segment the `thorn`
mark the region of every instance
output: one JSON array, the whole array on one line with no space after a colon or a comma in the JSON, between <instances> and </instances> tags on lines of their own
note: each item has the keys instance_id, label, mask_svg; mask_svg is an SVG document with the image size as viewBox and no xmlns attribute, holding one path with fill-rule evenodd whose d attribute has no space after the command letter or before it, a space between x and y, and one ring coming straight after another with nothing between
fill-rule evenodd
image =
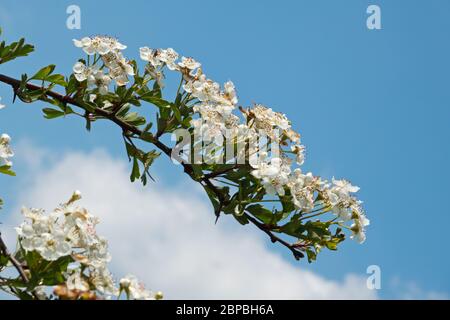
<instances>
[{"instance_id":1,"label":"thorn","mask_svg":"<svg viewBox=\"0 0 450 320\"><path fill-rule=\"evenodd\" d=\"M14 92L12 104L13 102L14 104L17 97L17 90L15 87L13 91Z\"/></svg>"},{"instance_id":2,"label":"thorn","mask_svg":"<svg viewBox=\"0 0 450 320\"><path fill-rule=\"evenodd\" d=\"M220 213L219 213L217 214L216 215L215 223L216 225L218 221L220 216Z\"/></svg>"}]
</instances>

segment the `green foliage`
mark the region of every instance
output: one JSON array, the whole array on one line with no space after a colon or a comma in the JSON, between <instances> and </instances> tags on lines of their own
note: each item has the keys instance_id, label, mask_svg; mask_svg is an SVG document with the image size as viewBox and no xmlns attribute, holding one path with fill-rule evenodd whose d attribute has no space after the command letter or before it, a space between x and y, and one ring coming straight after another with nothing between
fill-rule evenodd
<instances>
[{"instance_id":1,"label":"green foliage","mask_svg":"<svg viewBox=\"0 0 450 320\"><path fill-rule=\"evenodd\" d=\"M36 74L32 76L29 80L40 80L44 82L48 82L52 84L55 84L63 86L67 86L67 84L63 75L59 74L52 74L55 68L55 65L49 65L39 70Z\"/></svg>"},{"instance_id":2,"label":"green foliage","mask_svg":"<svg viewBox=\"0 0 450 320\"><path fill-rule=\"evenodd\" d=\"M21 38L18 42L14 42L8 45L3 40L0 44L0 64L2 64L15 59L19 57L27 56L30 53L34 51L34 47L32 45L26 44L25 43L25 39ZM0 36L2 32L0 28Z\"/></svg>"},{"instance_id":3,"label":"green foliage","mask_svg":"<svg viewBox=\"0 0 450 320\"><path fill-rule=\"evenodd\" d=\"M154 160L160 156L160 153L155 150L152 150L148 152L145 152L138 148L133 144L125 140L125 144L128 157L129 161L133 163L132 169L130 177L131 182L133 182L139 178L144 185L148 184L147 183L147 178L153 179L149 172L149 170ZM140 169L140 164L142 167L142 175Z\"/></svg>"},{"instance_id":4,"label":"green foliage","mask_svg":"<svg viewBox=\"0 0 450 320\"><path fill-rule=\"evenodd\" d=\"M12 171L10 166L8 165L2 165L4 166L0 166L0 174L6 174L4 175L14 176L16 175L14 171Z\"/></svg>"},{"instance_id":5,"label":"green foliage","mask_svg":"<svg viewBox=\"0 0 450 320\"><path fill-rule=\"evenodd\" d=\"M276 223L276 218L277 216L270 210L264 207L260 204L255 204L257 205L252 205L247 207L246 210L251 214L266 224L272 224Z\"/></svg>"}]
</instances>

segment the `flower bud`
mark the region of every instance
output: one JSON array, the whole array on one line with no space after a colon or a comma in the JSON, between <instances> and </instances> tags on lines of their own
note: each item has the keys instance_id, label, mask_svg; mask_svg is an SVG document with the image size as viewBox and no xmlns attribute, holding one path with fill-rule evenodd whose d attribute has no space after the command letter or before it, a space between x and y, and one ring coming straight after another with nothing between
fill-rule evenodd
<instances>
[{"instance_id":1,"label":"flower bud","mask_svg":"<svg viewBox=\"0 0 450 320\"><path fill-rule=\"evenodd\" d=\"M77 191L74 191L71 197L68 202L68 204L70 204L81 199L82 198L81 193L79 190L75 190Z\"/></svg>"},{"instance_id":2,"label":"flower bud","mask_svg":"<svg viewBox=\"0 0 450 320\"><path fill-rule=\"evenodd\" d=\"M0 138L0 143L3 144L8 144L11 140L10 136L7 134L2 134Z\"/></svg>"},{"instance_id":3,"label":"flower bud","mask_svg":"<svg viewBox=\"0 0 450 320\"><path fill-rule=\"evenodd\" d=\"M126 278L122 278L120 281L120 287L125 290L127 290L131 284L131 283L130 279Z\"/></svg>"},{"instance_id":4,"label":"flower bud","mask_svg":"<svg viewBox=\"0 0 450 320\"><path fill-rule=\"evenodd\" d=\"M163 293L160 291L159 291L155 293L155 299L158 300L162 300L163 298Z\"/></svg>"}]
</instances>

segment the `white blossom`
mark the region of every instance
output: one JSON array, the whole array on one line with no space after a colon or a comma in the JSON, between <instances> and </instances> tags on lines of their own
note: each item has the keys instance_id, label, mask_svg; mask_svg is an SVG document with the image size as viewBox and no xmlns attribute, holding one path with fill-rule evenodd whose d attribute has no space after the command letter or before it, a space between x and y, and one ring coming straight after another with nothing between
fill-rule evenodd
<instances>
[{"instance_id":1,"label":"white blossom","mask_svg":"<svg viewBox=\"0 0 450 320\"><path fill-rule=\"evenodd\" d=\"M167 67L171 70L177 70L178 68L176 61L177 60L179 56L177 52L173 49L171 48L167 48L169 49L162 50L159 58L162 62L166 63Z\"/></svg>"},{"instance_id":2,"label":"white blossom","mask_svg":"<svg viewBox=\"0 0 450 320\"><path fill-rule=\"evenodd\" d=\"M147 290L143 284L139 282L137 278L133 275L128 275L126 276L120 280L120 285L121 289L125 291L129 296L130 299L135 300L154 300L155 298L154 294L151 291Z\"/></svg>"},{"instance_id":3,"label":"white blossom","mask_svg":"<svg viewBox=\"0 0 450 320\"><path fill-rule=\"evenodd\" d=\"M126 85L129 81L127 76L132 76L135 74L132 66L120 52L115 52L113 51L102 57L104 63L109 70L109 76L116 81L117 85L120 86Z\"/></svg>"},{"instance_id":4,"label":"white blossom","mask_svg":"<svg viewBox=\"0 0 450 320\"><path fill-rule=\"evenodd\" d=\"M160 51L151 49L148 47L142 47L138 50L140 50L140 58L145 61L149 62L152 67L156 68L162 65L163 61L161 60L161 56Z\"/></svg>"},{"instance_id":5,"label":"white blossom","mask_svg":"<svg viewBox=\"0 0 450 320\"><path fill-rule=\"evenodd\" d=\"M117 51L122 50L126 48L126 46L120 43L117 39L110 37L101 36L97 36L92 38L88 37L85 37L80 40L73 40L75 46L83 49L83 51L89 55L97 54L104 55L112 51Z\"/></svg>"},{"instance_id":6,"label":"white blossom","mask_svg":"<svg viewBox=\"0 0 450 320\"><path fill-rule=\"evenodd\" d=\"M304 152L305 148L303 145L293 145L292 147L291 145L291 150L296 156L296 163L299 165L303 165L303 164L305 160L305 156Z\"/></svg>"},{"instance_id":7,"label":"white blossom","mask_svg":"<svg viewBox=\"0 0 450 320\"><path fill-rule=\"evenodd\" d=\"M87 80L88 87L97 87L101 95L105 94L108 92L111 79L109 75L104 74L104 72L94 67L88 67L81 62L77 62L73 67L74 75L77 80L81 82ZM97 95L90 95L89 98L91 101L95 99Z\"/></svg>"},{"instance_id":8,"label":"white blossom","mask_svg":"<svg viewBox=\"0 0 450 320\"><path fill-rule=\"evenodd\" d=\"M61 226L57 222L57 217L54 215L44 215L43 210L31 209L22 208L22 212L26 218L31 219L21 224L16 230L21 239L21 244L24 249L28 251L37 251L45 260L54 261L71 253L71 246Z\"/></svg>"},{"instance_id":9,"label":"white blossom","mask_svg":"<svg viewBox=\"0 0 450 320\"><path fill-rule=\"evenodd\" d=\"M353 221L355 222L351 225L351 229L353 233L351 237L352 239L356 239L359 243L363 243L366 240L365 227L369 225L370 223L369 219L363 214L361 214Z\"/></svg>"},{"instance_id":10,"label":"white blossom","mask_svg":"<svg viewBox=\"0 0 450 320\"><path fill-rule=\"evenodd\" d=\"M225 96L227 100L229 100L232 105L236 105L238 102L235 86L233 82L231 81L227 81L224 85L224 96Z\"/></svg>"},{"instance_id":11,"label":"white blossom","mask_svg":"<svg viewBox=\"0 0 450 320\"><path fill-rule=\"evenodd\" d=\"M0 110L6 107L5 105L0 103ZM2 98L0 96L0 102Z\"/></svg>"},{"instance_id":12,"label":"white blossom","mask_svg":"<svg viewBox=\"0 0 450 320\"><path fill-rule=\"evenodd\" d=\"M68 277L66 281L67 288L70 290L88 291L89 289L89 285L85 279L83 278L79 269L73 271Z\"/></svg>"},{"instance_id":13,"label":"white blossom","mask_svg":"<svg viewBox=\"0 0 450 320\"><path fill-rule=\"evenodd\" d=\"M178 64L180 68L189 70L191 72L196 69L202 66L201 65L201 64L192 58L190 57L185 57L183 56Z\"/></svg>"},{"instance_id":14,"label":"white blossom","mask_svg":"<svg viewBox=\"0 0 450 320\"><path fill-rule=\"evenodd\" d=\"M40 235L36 237L38 242L34 242L35 246L33 249L39 252L44 259L48 261L53 261L57 260L61 257L67 256L72 252L72 248L68 241L66 241L65 234L59 230L55 230L51 233L45 233ZM36 241L35 239L32 240Z\"/></svg>"},{"instance_id":15,"label":"white blossom","mask_svg":"<svg viewBox=\"0 0 450 320\"><path fill-rule=\"evenodd\" d=\"M96 86L98 89L100 94L104 95L108 93L111 80L110 76L103 73L103 71L99 70L95 70L88 78L88 86Z\"/></svg>"},{"instance_id":16,"label":"white blossom","mask_svg":"<svg viewBox=\"0 0 450 320\"><path fill-rule=\"evenodd\" d=\"M333 178L332 181L335 186L335 189L334 187L335 192L341 195L347 196L351 193L355 193L359 191L360 188L356 186L351 185L351 183L345 180L337 180Z\"/></svg>"},{"instance_id":17,"label":"white blossom","mask_svg":"<svg viewBox=\"0 0 450 320\"><path fill-rule=\"evenodd\" d=\"M290 129L285 130L285 132L284 132L288 139L292 141L290 142L297 144L295 145L299 145L300 143L300 135L299 133L295 131L290 128Z\"/></svg>"},{"instance_id":18,"label":"white blossom","mask_svg":"<svg viewBox=\"0 0 450 320\"><path fill-rule=\"evenodd\" d=\"M245 112L249 126L253 126L256 129L269 137L272 141L276 142L280 142L282 136L281 133L286 132L291 128L289 121L285 115L274 111L270 108L264 106L260 104L256 104L253 108Z\"/></svg>"},{"instance_id":19,"label":"white blossom","mask_svg":"<svg viewBox=\"0 0 450 320\"><path fill-rule=\"evenodd\" d=\"M87 67L86 66L84 63L80 62L76 62L74 66L73 65L73 70L75 78L80 82L84 81L89 77L92 72L92 69Z\"/></svg>"},{"instance_id":20,"label":"white blossom","mask_svg":"<svg viewBox=\"0 0 450 320\"><path fill-rule=\"evenodd\" d=\"M305 212L311 211L314 207L314 192L319 189L322 183L319 177L315 177L311 172L305 174L300 170L302 169L296 168L290 178L289 186L293 200L294 205L299 209Z\"/></svg>"},{"instance_id":21,"label":"white blossom","mask_svg":"<svg viewBox=\"0 0 450 320\"><path fill-rule=\"evenodd\" d=\"M117 295L118 293L118 289L116 288L114 280L110 271L104 266L103 267L97 268L92 270L91 275L92 279L91 280L96 289L100 292L107 295Z\"/></svg>"},{"instance_id":22,"label":"white blossom","mask_svg":"<svg viewBox=\"0 0 450 320\"><path fill-rule=\"evenodd\" d=\"M289 176L291 172L290 164L287 158L283 159L277 158L271 158L270 163L266 161L265 157L263 155L263 159L258 162L260 163L254 164L251 166L256 169L250 173L255 177L261 180L262 185L265 187L267 194L272 195L277 195L284 196L285 192L284 187L288 184L289 180Z\"/></svg>"},{"instance_id":23,"label":"white blossom","mask_svg":"<svg viewBox=\"0 0 450 320\"><path fill-rule=\"evenodd\" d=\"M99 54L103 62L109 71L107 74L95 66L86 66L80 62L76 63L73 71L78 81L83 81L88 79L88 85L95 85L98 87L100 94L106 94L108 91L108 87L111 80L115 80L118 86L122 86L128 84L128 76L134 75L134 71L131 65L122 54L121 51L127 47L114 38L103 36L97 36L92 38L88 37L85 37L80 40L74 40L75 46L82 48L88 55Z\"/></svg>"},{"instance_id":24,"label":"white blossom","mask_svg":"<svg viewBox=\"0 0 450 320\"><path fill-rule=\"evenodd\" d=\"M279 158L273 158L269 161L266 161L266 154L261 153L259 156L259 161L255 164L251 164L254 169L251 173L252 175L258 179L262 179L267 177L271 178L276 176L280 173L282 160Z\"/></svg>"},{"instance_id":25,"label":"white blossom","mask_svg":"<svg viewBox=\"0 0 450 320\"><path fill-rule=\"evenodd\" d=\"M11 148L10 145L11 137L7 134L2 134L0 137L0 165L2 165L2 161L5 165L10 166L12 166L12 162L10 160L14 155L14 153Z\"/></svg>"},{"instance_id":26,"label":"white blossom","mask_svg":"<svg viewBox=\"0 0 450 320\"><path fill-rule=\"evenodd\" d=\"M205 74L201 74L201 75L189 81L183 85L184 90L201 101L217 107L226 106L226 111L230 114L233 110L237 102L237 98L233 83L228 81L225 85L225 90L221 93L220 86L218 83L206 78Z\"/></svg>"}]
</instances>

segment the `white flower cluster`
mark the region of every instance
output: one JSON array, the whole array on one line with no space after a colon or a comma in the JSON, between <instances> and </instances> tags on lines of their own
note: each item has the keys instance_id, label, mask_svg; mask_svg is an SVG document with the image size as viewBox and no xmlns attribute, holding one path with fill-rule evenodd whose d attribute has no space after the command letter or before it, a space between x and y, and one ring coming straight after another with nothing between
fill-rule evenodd
<instances>
[{"instance_id":1,"label":"white flower cluster","mask_svg":"<svg viewBox=\"0 0 450 320\"><path fill-rule=\"evenodd\" d=\"M332 209L332 211L344 221L354 220L354 221L351 227L353 234L352 238L357 239L360 243L364 242L366 238L365 233L365 227L369 225L370 221L366 216L361 206L362 202L351 195L358 192L360 188L356 186L351 185L351 183L345 180L337 180L333 178L332 181L332 185L328 184L325 184L322 194L324 194L325 201Z\"/></svg>"},{"instance_id":2,"label":"white flower cluster","mask_svg":"<svg viewBox=\"0 0 450 320\"><path fill-rule=\"evenodd\" d=\"M5 105L0 103L0 110L6 107ZM0 100L1 102L1 98L0 96Z\"/></svg>"},{"instance_id":3,"label":"white flower cluster","mask_svg":"<svg viewBox=\"0 0 450 320\"><path fill-rule=\"evenodd\" d=\"M192 120L192 124L196 130L202 134L202 138L206 140L211 140L219 135L229 134L226 130L235 129L239 129L239 117L231 113L238 103L234 85L231 81L226 82L222 91L219 84L209 79L203 74L200 63L190 57L181 57L181 61L176 62L180 55L171 48L165 49L151 49L143 46L140 50L140 58L148 63L147 70L157 79L161 78L157 73L156 68L160 68L167 66L170 70L180 72L183 76L186 83L183 85L183 89L193 97L198 99L201 102L194 106L194 111L200 114L201 118Z\"/></svg>"},{"instance_id":4,"label":"white flower cluster","mask_svg":"<svg viewBox=\"0 0 450 320\"><path fill-rule=\"evenodd\" d=\"M218 137L236 135L241 139L247 141L249 148L257 153L257 161L249 161L253 168L252 175L260 180L265 189L267 194L284 196L289 191L295 207L305 213L313 211L318 203L334 213L344 222L354 220L352 227L353 235L360 243L365 241L365 228L369 223L361 207L361 202L351 195L360 189L346 181L333 179L331 184L325 180L315 176L311 173L303 174L300 168L292 170L293 160L285 154L289 153L294 154L296 164L300 166L304 163L304 147L300 141L300 134L291 129L291 124L285 115L274 111L268 107L258 104L247 110L240 108L246 120L243 124L241 118L232 113L237 107L238 100L234 84L230 80L221 88L220 84L206 77L201 68L201 64L192 58L182 57L180 62L175 61L180 57L172 48L166 49L152 49L145 47L140 49L140 57L149 64L150 69L161 68L167 65L170 70L181 72L185 81L183 88L191 97L198 99L192 110L201 116L191 121L195 131L200 133L201 139L212 141ZM267 137L271 142L283 146L288 146L290 150L283 150L279 155L269 157L266 150L261 150L254 136ZM321 202L316 201L321 198Z\"/></svg>"},{"instance_id":5,"label":"white flower cluster","mask_svg":"<svg viewBox=\"0 0 450 320\"><path fill-rule=\"evenodd\" d=\"M189 57L181 57L181 61L177 62L179 55L172 48L164 49L151 49L143 46L140 50L141 59L148 62L148 69L162 68L166 64L170 70L181 72L185 81L183 88L191 97L195 98L199 101L193 107L193 111L201 116L190 121L194 128L204 140L211 141L218 137L228 137L232 136L247 141L252 137L259 135L265 135L277 143L286 143L286 139L292 142L291 152L295 153L297 162L302 165L304 158L304 148L300 143L300 135L291 129L290 123L286 116L261 105L255 105L251 110L242 110L246 119L246 123L241 123L241 118L232 113L237 108L238 100L234 84L230 81L226 82L222 89L219 83L207 78L203 71L199 62ZM251 143L257 144L257 140Z\"/></svg>"},{"instance_id":6,"label":"white flower cluster","mask_svg":"<svg viewBox=\"0 0 450 320\"><path fill-rule=\"evenodd\" d=\"M103 36L97 36L95 37L85 37L80 40L73 40L76 47L81 47L86 54L101 57L104 66L98 67L95 60L92 65L87 66L82 62L77 62L72 69L76 78L79 82L87 80L88 87L97 87L100 94L105 94L108 92L111 81L114 80L118 86L125 86L129 81L127 76L133 76L134 72L133 68L123 55L121 51L127 47L114 38ZM108 72L104 73L107 68Z\"/></svg>"},{"instance_id":7,"label":"white flower cluster","mask_svg":"<svg viewBox=\"0 0 450 320\"><path fill-rule=\"evenodd\" d=\"M333 179L331 183L310 173L304 174L300 168L293 168L294 160L288 155L294 155L295 163L299 166L303 165L305 148L300 142L300 134L293 130L287 116L260 104L255 104L252 108L246 109L239 107L235 86L231 81L226 82L223 87L218 83L206 77L199 62L190 57L180 56L173 48L161 49L153 49L143 46L140 50L140 58L147 62L146 71L156 81L162 83L164 67L180 73L184 82L182 88L192 104L193 111L199 116L191 120L195 135L205 141L214 141L218 144L223 143L223 137L237 143L246 142L249 150L249 162L253 169L251 174L260 180L268 195L290 196L296 208L304 214L316 210L318 205L322 205L324 210L334 212L342 222L353 220L351 228L354 237L362 243L365 239L365 228L369 223L361 207L361 202L352 195L360 189L346 181ZM114 64L130 67L119 53L126 47L113 38L103 37L84 38L80 41L75 41L75 45L84 49L87 54L99 54L107 66ZM95 83L101 93L106 91L109 84L102 73L98 74L89 67L79 64L73 69L78 80L88 79L88 83ZM273 144L281 147L269 157L267 148L261 149L262 136ZM241 111L244 119L233 113L237 108ZM131 74L127 68L122 68L122 75ZM127 83L119 80L118 85Z\"/></svg>"},{"instance_id":8,"label":"white flower cluster","mask_svg":"<svg viewBox=\"0 0 450 320\"><path fill-rule=\"evenodd\" d=\"M81 198L80 192L76 190L68 202L61 205L48 215L41 209L31 209L23 208L22 213L26 219L20 226L16 228L22 248L28 252L37 251L43 259L49 261L55 261L63 257L71 256L74 262L67 272L66 286L68 290L83 292L89 291L92 285L99 292L107 296L118 295L119 290L116 286L112 275L106 266L111 259L108 249L108 243L106 239L98 235L95 228L99 221L96 217L92 216L86 209L76 205L75 202ZM145 298L152 297L150 292Z\"/></svg>"},{"instance_id":9,"label":"white flower cluster","mask_svg":"<svg viewBox=\"0 0 450 320\"><path fill-rule=\"evenodd\" d=\"M11 140L10 136L6 134L2 134L0 137L0 166L4 165L8 166L12 166L12 161L10 160L14 155L14 154L10 146L10 142Z\"/></svg>"}]
</instances>

